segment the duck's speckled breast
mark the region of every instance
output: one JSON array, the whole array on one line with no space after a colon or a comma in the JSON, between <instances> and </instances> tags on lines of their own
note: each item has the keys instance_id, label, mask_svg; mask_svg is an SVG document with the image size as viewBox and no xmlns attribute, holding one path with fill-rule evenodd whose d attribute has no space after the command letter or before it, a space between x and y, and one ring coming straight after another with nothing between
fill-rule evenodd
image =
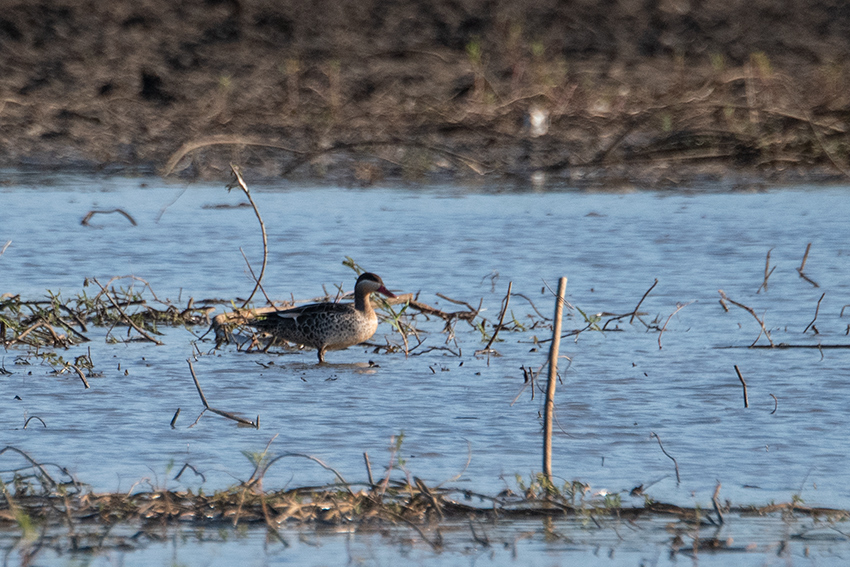
<instances>
[{"instance_id":1,"label":"duck's speckled breast","mask_svg":"<svg viewBox=\"0 0 850 567\"><path fill-rule=\"evenodd\" d=\"M368 314L353 310L343 315L331 318L327 325L327 329L323 336L322 342L327 350L340 350L367 340L373 336L377 329L378 322L374 311Z\"/></svg>"}]
</instances>

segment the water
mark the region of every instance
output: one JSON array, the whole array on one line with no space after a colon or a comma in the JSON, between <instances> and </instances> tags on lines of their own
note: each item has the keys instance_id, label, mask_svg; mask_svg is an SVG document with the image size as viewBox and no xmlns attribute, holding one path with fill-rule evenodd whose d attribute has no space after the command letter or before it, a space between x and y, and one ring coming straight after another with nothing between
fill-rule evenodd
<instances>
[{"instance_id":1,"label":"water","mask_svg":"<svg viewBox=\"0 0 850 567\"><path fill-rule=\"evenodd\" d=\"M721 498L743 505L802 498L808 504L850 508L849 442L845 433L850 352L843 349L748 350L761 328L744 309L720 307L718 289L762 315L776 343L846 345L850 312L839 314L850 301L847 188L795 187L755 192L653 192L611 193L514 191L504 187L404 187L353 189L281 185L251 187L268 232L270 255L263 286L272 297L307 299L352 286L356 275L340 263L347 256L380 275L394 292L420 292L419 300L451 312L461 308L435 296L439 293L483 307L489 321L496 319L509 281L549 318L558 277L569 276L568 300L585 313L629 313L656 278L659 283L641 305L645 322L662 326L678 304L688 304L669 320L663 335L637 322L619 321L616 332L585 332L562 343L561 352L573 360L558 387L553 472L562 481L579 479L597 490L620 491L627 505L629 489L644 483L653 499L680 504L708 506L717 482L722 483ZM546 346L535 349L534 340L550 337L546 328L500 333L499 357L474 356L483 345L480 332L460 321L455 328L460 357L439 350L418 356L375 354L359 347L328 354L329 365L316 366L315 352L246 355L231 345L218 351L197 337L206 329L164 328L163 347L141 342L108 344L105 329L89 329L92 342L60 353L67 361L90 349L99 376L85 391L76 375L52 375L50 366L14 364L25 351L15 346L0 355L11 376L3 376L3 441L44 461L64 466L97 490L122 491L141 486L214 490L248 478L254 469L242 451L296 452L316 456L353 481L366 479L363 452L369 453L375 475L385 475L393 436L405 433L401 453L407 471L427 481L493 494L540 470L542 394L523 389L522 366L538 368L545 362ZM218 184L174 185L161 180L62 176L53 178L5 172L0 190L0 245L13 241L0 258L0 291L36 300L50 290L68 298L85 290L83 279L133 275L148 281L159 298L183 304L190 299L247 297L253 287L240 247L258 272L263 252L258 223L251 208L235 208L245 197ZM306 458L279 460L265 478L266 489L334 481L333 475ZM200 350L195 367L211 406L262 419L259 431L207 414L191 427L202 408L185 360ZM421 348L445 346L442 320L416 322L426 341ZM527 325L538 319L528 300L513 297L511 315ZM79 223L89 210L123 208L139 225L134 227L120 215L95 215L89 228ZM804 272L821 286L816 289L796 272L809 241L812 245ZM388 324L381 324L373 342L401 341ZM678 464L682 482L677 485L674 467L650 434L655 432ZM567 311L565 331L586 326L579 311ZM759 293L767 251L772 250L768 293ZM747 379L750 408L744 409L735 364ZM822 293L816 334L804 333ZM185 462L202 472L172 479ZM22 428L30 415L47 423ZM178 407L182 411L173 430L169 424ZM356 365L373 360L377 368Z\"/></svg>"}]
</instances>

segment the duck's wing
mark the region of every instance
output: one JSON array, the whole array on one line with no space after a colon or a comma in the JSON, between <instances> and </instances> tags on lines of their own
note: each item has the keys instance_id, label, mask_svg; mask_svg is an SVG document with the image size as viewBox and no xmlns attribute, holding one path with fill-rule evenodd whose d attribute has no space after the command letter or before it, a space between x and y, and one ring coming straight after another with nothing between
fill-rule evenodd
<instances>
[{"instance_id":1,"label":"duck's wing","mask_svg":"<svg viewBox=\"0 0 850 567\"><path fill-rule=\"evenodd\" d=\"M284 321L296 322L300 319L305 318L310 318L322 315L347 312L351 310L351 304L341 303L318 303L316 304L309 304L292 308L279 310L261 315L257 319L261 322L271 324L280 323Z\"/></svg>"}]
</instances>

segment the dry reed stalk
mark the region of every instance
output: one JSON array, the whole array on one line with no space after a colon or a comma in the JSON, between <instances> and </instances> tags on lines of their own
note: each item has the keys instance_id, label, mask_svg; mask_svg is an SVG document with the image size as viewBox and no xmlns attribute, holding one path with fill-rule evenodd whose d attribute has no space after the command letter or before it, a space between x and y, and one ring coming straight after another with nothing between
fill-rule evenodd
<instances>
[{"instance_id":1,"label":"dry reed stalk","mask_svg":"<svg viewBox=\"0 0 850 567\"><path fill-rule=\"evenodd\" d=\"M30 416L25 422L23 429L26 430L31 420L37 420L42 423L42 424L46 429L46 424L43 419L37 416Z\"/></svg>"},{"instance_id":2,"label":"dry reed stalk","mask_svg":"<svg viewBox=\"0 0 850 567\"><path fill-rule=\"evenodd\" d=\"M204 411L208 410L221 416L235 421L241 424L253 427L259 430L259 414L255 423L230 412L216 409L211 407L208 403L195 372L193 366L191 359L186 359L193 379L205 409Z\"/></svg>"},{"instance_id":3,"label":"dry reed stalk","mask_svg":"<svg viewBox=\"0 0 850 567\"><path fill-rule=\"evenodd\" d=\"M764 278L763 282L760 286L756 293L758 294L763 289L767 294L768 290L768 279L775 269L777 267L770 268L770 257L773 247L767 251L764 273Z\"/></svg>"},{"instance_id":4,"label":"dry reed stalk","mask_svg":"<svg viewBox=\"0 0 850 567\"><path fill-rule=\"evenodd\" d=\"M557 364L561 331L564 299L567 282L567 277L560 277L555 307L553 337L549 355L549 369L544 416L543 475L551 482L552 473L551 469L552 435L554 412L554 401L557 379Z\"/></svg>"},{"instance_id":5,"label":"dry reed stalk","mask_svg":"<svg viewBox=\"0 0 850 567\"><path fill-rule=\"evenodd\" d=\"M273 305L273 302L268 295L262 285L259 278L256 276L250 263L241 246L239 249L242 255L251 276L265 297L269 305Z\"/></svg>"},{"instance_id":6,"label":"dry reed stalk","mask_svg":"<svg viewBox=\"0 0 850 567\"><path fill-rule=\"evenodd\" d=\"M639 301L631 314L631 317L628 323L632 324L640 306L645 299L652 290L658 284L658 280L656 277L653 284L649 288L643 295Z\"/></svg>"},{"instance_id":7,"label":"dry reed stalk","mask_svg":"<svg viewBox=\"0 0 850 567\"><path fill-rule=\"evenodd\" d=\"M721 487L721 483L718 482L715 489L712 499L713 506L718 517L718 521L720 525L724 525L724 519L721 507L719 503L719 494Z\"/></svg>"},{"instance_id":8,"label":"dry reed stalk","mask_svg":"<svg viewBox=\"0 0 850 567\"><path fill-rule=\"evenodd\" d=\"M131 326L146 339L162 347L163 343L153 337L137 325L132 320L124 311L103 285L101 285L97 279L93 277L92 281L99 287L119 313L122 319ZM110 285L108 281L107 286Z\"/></svg>"},{"instance_id":9,"label":"dry reed stalk","mask_svg":"<svg viewBox=\"0 0 850 567\"><path fill-rule=\"evenodd\" d=\"M800 277L812 284L812 285L817 288L821 286L804 274L804 270L807 260L812 244L810 241L807 245L801 264L797 271Z\"/></svg>"},{"instance_id":10,"label":"dry reed stalk","mask_svg":"<svg viewBox=\"0 0 850 567\"><path fill-rule=\"evenodd\" d=\"M738 366L734 364L734 368L741 383L743 388L744 403L744 407L748 409L748 396L747 385Z\"/></svg>"},{"instance_id":11,"label":"dry reed stalk","mask_svg":"<svg viewBox=\"0 0 850 567\"><path fill-rule=\"evenodd\" d=\"M82 226L91 226L89 222L95 214L105 214L118 213L125 217L133 226L137 226L137 223L131 215L126 212L122 209L113 209L111 210L92 210L88 212L81 222Z\"/></svg>"},{"instance_id":12,"label":"dry reed stalk","mask_svg":"<svg viewBox=\"0 0 850 567\"><path fill-rule=\"evenodd\" d=\"M494 330L494 332L489 341L483 350L488 351L495 340L500 330L501 330L504 318L509 305L512 287L512 282L509 282L508 289L504 300L502 309L500 313L499 321L497 325Z\"/></svg>"},{"instance_id":13,"label":"dry reed stalk","mask_svg":"<svg viewBox=\"0 0 850 567\"><path fill-rule=\"evenodd\" d=\"M820 304L823 299L825 295L825 291L820 297L817 303L816 308L815 314L813 319L806 327L803 332L804 335L811 327L815 334L819 334L817 329L814 324L818 316Z\"/></svg>"},{"instance_id":14,"label":"dry reed stalk","mask_svg":"<svg viewBox=\"0 0 850 567\"><path fill-rule=\"evenodd\" d=\"M245 308L260 287L263 276L266 268L268 256L268 242L267 235L263 220L238 167L231 163L231 169L236 178L237 185L243 190L251 205L259 222L261 228L264 252L262 265L259 276L256 280L256 284L254 289L241 307ZM229 188L233 186L232 183Z\"/></svg>"},{"instance_id":15,"label":"dry reed stalk","mask_svg":"<svg viewBox=\"0 0 850 567\"><path fill-rule=\"evenodd\" d=\"M775 347L769 332L766 328L763 320L758 317L753 309L745 305L732 300L726 296L724 290L718 290L721 297L721 303L727 301L730 303L743 309L751 314L761 326L761 330L755 341L749 346L753 347L760 337L763 331L769 342L771 348Z\"/></svg>"},{"instance_id":16,"label":"dry reed stalk","mask_svg":"<svg viewBox=\"0 0 850 567\"><path fill-rule=\"evenodd\" d=\"M651 431L650 438L654 437L657 441L661 449L665 456L666 456L674 462L674 466L676 474L677 482L677 487L680 483L680 475L679 471L678 464L675 458L666 451L663 445L659 436L655 433Z\"/></svg>"},{"instance_id":17,"label":"dry reed stalk","mask_svg":"<svg viewBox=\"0 0 850 567\"><path fill-rule=\"evenodd\" d=\"M162 171L163 177L167 177L174 170L181 159L194 150L215 145L225 145L254 146L278 149L295 154L303 154L303 152L278 144L271 143L261 140L242 136L226 135L214 135L184 143L169 159Z\"/></svg>"},{"instance_id":18,"label":"dry reed stalk","mask_svg":"<svg viewBox=\"0 0 850 567\"><path fill-rule=\"evenodd\" d=\"M365 464L367 471L368 481L370 486L374 486L374 482L373 477L371 466L368 454L368 452L364 452L363 455Z\"/></svg>"},{"instance_id":19,"label":"dry reed stalk","mask_svg":"<svg viewBox=\"0 0 850 567\"><path fill-rule=\"evenodd\" d=\"M659 350L662 350L661 337L666 329L667 325L672 318L677 313L682 309L691 304L695 302L693 301L683 304L678 304L676 310L668 317L660 331L658 336L658 340Z\"/></svg>"},{"instance_id":20,"label":"dry reed stalk","mask_svg":"<svg viewBox=\"0 0 850 567\"><path fill-rule=\"evenodd\" d=\"M72 364L68 365L75 370L85 387L85 389L89 389L91 387L90 386L84 374L80 368L76 365Z\"/></svg>"}]
</instances>

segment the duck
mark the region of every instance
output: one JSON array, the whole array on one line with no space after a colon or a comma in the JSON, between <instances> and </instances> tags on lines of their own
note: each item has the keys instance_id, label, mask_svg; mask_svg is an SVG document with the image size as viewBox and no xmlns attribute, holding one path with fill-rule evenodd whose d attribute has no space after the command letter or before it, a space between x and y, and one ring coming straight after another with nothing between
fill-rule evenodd
<instances>
[{"instance_id":1,"label":"duck","mask_svg":"<svg viewBox=\"0 0 850 567\"><path fill-rule=\"evenodd\" d=\"M371 294L377 292L391 298L397 297L387 289L379 276L373 273L365 272L358 277L354 290L354 303L321 302L258 315L250 324L259 330L266 332L274 338L317 349L319 364L324 363L325 353L330 350L340 350L364 342L373 336L377 329L378 319L370 300Z\"/></svg>"}]
</instances>

